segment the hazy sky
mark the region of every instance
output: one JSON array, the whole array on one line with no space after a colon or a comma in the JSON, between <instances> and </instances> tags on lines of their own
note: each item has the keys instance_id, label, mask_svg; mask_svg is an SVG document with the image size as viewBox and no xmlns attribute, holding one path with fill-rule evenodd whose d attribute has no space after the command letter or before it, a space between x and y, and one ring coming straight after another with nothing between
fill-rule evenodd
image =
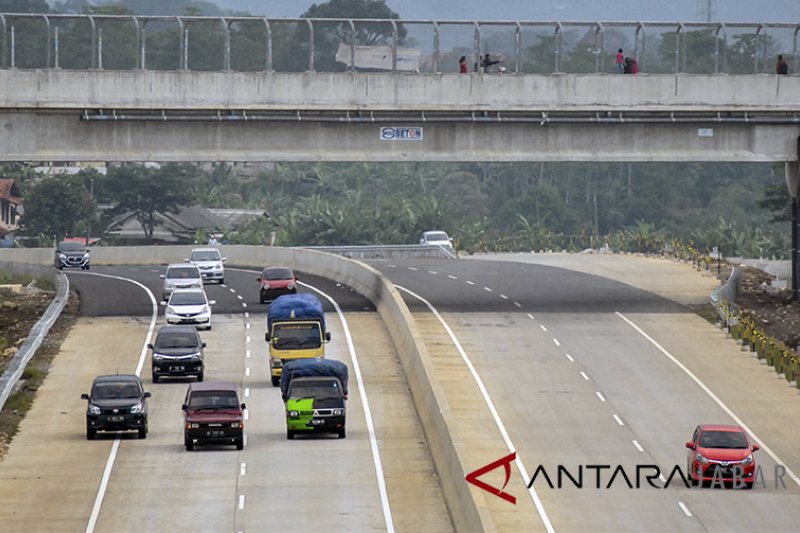
<instances>
[{"instance_id":1,"label":"hazy sky","mask_svg":"<svg viewBox=\"0 0 800 533\"><path fill-rule=\"evenodd\" d=\"M387 0L387 4L403 18L472 19L496 20L502 19L551 20L596 20L691 21L698 20L698 4L706 5L708 0L497 0ZM711 0L714 7L714 20L746 22L800 22L800 0ZM322 1L302 0L216 0L216 4L222 7L275 17L297 17L311 5Z\"/></svg>"}]
</instances>

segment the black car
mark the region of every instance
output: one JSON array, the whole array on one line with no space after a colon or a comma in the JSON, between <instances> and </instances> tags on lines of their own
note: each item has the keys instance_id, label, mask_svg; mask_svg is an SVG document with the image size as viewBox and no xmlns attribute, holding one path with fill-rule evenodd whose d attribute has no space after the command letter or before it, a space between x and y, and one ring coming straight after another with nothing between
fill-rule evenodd
<instances>
[{"instance_id":1,"label":"black car","mask_svg":"<svg viewBox=\"0 0 800 533\"><path fill-rule=\"evenodd\" d=\"M68 268L80 268L83 270L89 270L90 266L90 256L89 251L83 243L70 241L63 241L56 246L54 261L54 266L59 269Z\"/></svg>"},{"instance_id":2,"label":"black car","mask_svg":"<svg viewBox=\"0 0 800 533\"><path fill-rule=\"evenodd\" d=\"M204 381L204 350L206 343L202 341L194 326L178 325L168 325L161 328L156 337L155 343L148 344L148 348L152 350L152 379L155 384L162 377L173 377L196 376L198 381Z\"/></svg>"},{"instance_id":3,"label":"black car","mask_svg":"<svg viewBox=\"0 0 800 533\"><path fill-rule=\"evenodd\" d=\"M86 416L86 436L88 440L94 440L97 431L125 431L134 430L138 432L138 438L142 439L146 437L148 430L147 405L146 399L151 396L150 392L145 392L138 376L134 375L107 375L95 377L92 385L91 394L82 394L81 398L88 401Z\"/></svg>"}]
</instances>

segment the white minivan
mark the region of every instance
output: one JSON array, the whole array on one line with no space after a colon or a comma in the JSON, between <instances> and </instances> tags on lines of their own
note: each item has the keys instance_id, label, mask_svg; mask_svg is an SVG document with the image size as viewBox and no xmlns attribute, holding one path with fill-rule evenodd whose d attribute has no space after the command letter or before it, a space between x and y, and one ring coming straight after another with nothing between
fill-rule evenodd
<instances>
[{"instance_id":1,"label":"white minivan","mask_svg":"<svg viewBox=\"0 0 800 533\"><path fill-rule=\"evenodd\" d=\"M446 232L438 230L433 231L424 231L420 239L420 245L437 245L446 247L452 250L453 248L452 239Z\"/></svg>"},{"instance_id":2,"label":"white minivan","mask_svg":"<svg viewBox=\"0 0 800 533\"><path fill-rule=\"evenodd\" d=\"M175 263L169 265L165 273L159 277L164 280L162 292L162 299L166 301L175 289L199 288L203 288L203 279L199 269L195 265L184 263Z\"/></svg>"},{"instance_id":3,"label":"white minivan","mask_svg":"<svg viewBox=\"0 0 800 533\"><path fill-rule=\"evenodd\" d=\"M224 262L226 258L222 257L218 249L210 247L208 248L196 248L192 249L190 256L186 261L198 267L205 281L216 281L224 285Z\"/></svg>"}]
</instances>

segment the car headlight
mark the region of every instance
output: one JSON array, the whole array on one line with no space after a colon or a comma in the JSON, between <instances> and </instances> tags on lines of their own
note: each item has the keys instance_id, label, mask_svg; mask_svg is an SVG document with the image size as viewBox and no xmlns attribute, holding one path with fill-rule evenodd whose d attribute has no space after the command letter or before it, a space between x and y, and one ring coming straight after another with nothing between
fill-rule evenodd
<instances>
[{"instance_id":1,"label":"car headlight","mask_svg":"<svg viewBox=\"0 0 800 533\"><path fill-rule=\"evenodd\" d=\"M262 288L263 289L269 289L270 287L269 283L263 283Z\"/></svg>"},{"instance_id":2,"label":"car headlight","mask_svg":"<svg viewBox=\"0 0 800 533\"><path fill-rule=\"evenodd\" d=\"M173 307L169 306L167 306L165 312L171 314L175 314L175 311Z\"/></svg>"},{"instance_id":3,"label":"car headlight","mask_svg":"<svg viewBox=\"0 0 800 533\"><path fill-rule=\"evenodd\" d=\"M202 314L208 313L209 311L209 307L204 305L200 312Z\"/></svg>"},{"instance_id":4,"label":"car headlight","mask_svg":"<svg viewBox=\"0 0 800 533\"><path fill-rule=\"evenodd\" d=\"M165 288L168 289L174 289L175 285L172 282L166 281L164 285Z\"/></svg>"},{"instance_id":5,"label":"car headlight","mask_svg":"<svg viewBox=\"0 0 800 533\"><path fill-rule=\"evenodd\" d=\"M66 255L62 253L59 253L58 255L59 259L65 260L66 259Z\"/></svg>"},{"instance_id":6,"label":"car headlight","mask_svg":"<svg viewBox=\"0 0 800 533\"><path fill-rule=\"evenodd\" d=\"M742 464L744 465L748 465L752 463L753 463L753 458L752 454L750 455L749 455L742 460Z\"/></svg>"},{"instance_id":7,"label":"car headlight","mask_svg":"<svg viewBox=\"0 0 800 533\"><path fill-rule=\"evenodd\" d=\"M90 253L86 252L83 257L83 259L88 260L89 258L89 254Z\"/></svg>"},{"instance_id":8,"label":"car headlight","mask_svg":"<svg viewBox=\"0 0 800 533\"><path fill-rule=\"evenodd\" d=\"M137 414L143 412L144 408L143 403L139 403L131 407L131 413L133 414Z\"/></svg>"},{"instance_id":9,"label":"car headlight","mask_svg":"<svg viewBox=\"0 0 800 533\"><path fill-rule=\"evenodd\" d=\"M97 415L101 414L101 411L99 407L95 405L91 404L88 407L88 411L90 414Z\"/></svg>"},{"instance_id":10,"label":"car headlight","mask_svg":"<svg viewBox=\"0 0 800 533\"><path fill-rule=\"evenodd\" d=\"M213 267L216 269L222 269L223 267L222 263L218 263Z\"/></svg>"},{"instance_id":11,"label":"car headlight","mask_svg":"<svg viewBox=\"0 0 800 533\"><path fill-rule=\"evenodd\" d=\"M698 453L697 452L695 458L699 463L706 464L709 462L707 458L705 458L702 454Z\"/></svg>"},{"instance_id":12,"label":"car headlight","mask_svg":"<svg viewBox=\"0 0 800 533\"><path fill-rule=\"evenodd\" d=\"M287 289L289 290L293 290L294 289L294 285L290 283L287 285Z\"/></svg>"},{"instance_id":13,"label":"car headlight","mask_svg":"<svg viewBox=\"0 0 800 533\"><path fill-rule=\"evenodd\" d=\"M196 287L201 287L203 286L203 282L201 278L200 280L196 280L192 286L193 287L198 288Z\"/></svg>"},{"instance_id":14,"label":"car headlight","mask_svg":"<svg viewBox=\"0 0 800 533\"><path fill-rule=\"evenodd\" d=\"M240 427L240 423L238 422L234 422L232 423L231 424L231 428L238 428Z\"/></svg>"},{"instance_id":15,"label":"car headlight","mask_svg":"<svg viewBox=\"0 0 800 533\"><path fill-rule=\"evenodd\" d=\"M202 353L198 352L196 353L190 355L190 356L192 360L198 360L202 359L203 355Z\"/></svg>"},{"instance_id":16,"label":"car headlight","mask_svg":"<svg viewBox=\"0 0 800 533\"><path fill-rule=\"evenodd\" d=\"M333 411L333 415L336 416L340 416L344 414L344 409L334 409Z\"/></svg>"},{"instance_id":17,"label":"car headlight","mask_svg":"<svg viewBox=\"0 0 800 533\"><path fill-rule=\"evenodd\" d=\"M165 358L163 355L154 353L153 356L153 360L156 361L161 361L165 359Z\"/></svg>"},{"instance_id":18,"label":"car headlight","mask_svg":"<svg viewBox=\"0 0 800 533\"><path fill-rule=\"evenodd\" d=\"M198 429L199 427L199 423L190 423L189 426L189 428L194 429Z\"/></svg>"},{"instance_id":19,"label":"car headlight","mask_svg":"<svg viewBox=\"0 0 800 533\"><path fill-rule=\"evenodd\" d=\"M293 411L289 411L289 417L291 418L295 418L299 417L299 412L295 410L291 410Z\"/></svg>"}]
</instances>

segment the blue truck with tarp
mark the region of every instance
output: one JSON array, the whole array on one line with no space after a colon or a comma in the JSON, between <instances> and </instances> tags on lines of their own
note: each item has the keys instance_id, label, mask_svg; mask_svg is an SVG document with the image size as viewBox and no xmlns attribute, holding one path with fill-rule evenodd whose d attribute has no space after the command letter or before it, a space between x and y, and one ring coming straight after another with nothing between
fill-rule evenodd
<instances>
[{"instance_id":1,"label":"blue truck with tarp","mask_svg":"<svg viewBox=\"0 0 800 533\"><path fill-rule=\"evenodd\" d=\"M278 296L269 306L265 339L269 344L269 359L272 386L279 386L283 364L291 360L325 358L324 344L331 339L331 333L327 331L325 317L321 302L313 294L299 293Z\"/></svg>"},{"instance_id":2,"label":"blue truck with tarp","mask_svg":"<svg viewBox=\"0 0 800 533\"><path fill-rule=\"evenodd\" d=\"M336 433L340 439L346 437L346 413L345 402L348 396L348 366L343 362L327 359L295 359L286 363L283 367L280 381L282 397L285 403L287 430L287 439L293 439L296 435L316 433Z\"/></svg>"}]
</instances>

